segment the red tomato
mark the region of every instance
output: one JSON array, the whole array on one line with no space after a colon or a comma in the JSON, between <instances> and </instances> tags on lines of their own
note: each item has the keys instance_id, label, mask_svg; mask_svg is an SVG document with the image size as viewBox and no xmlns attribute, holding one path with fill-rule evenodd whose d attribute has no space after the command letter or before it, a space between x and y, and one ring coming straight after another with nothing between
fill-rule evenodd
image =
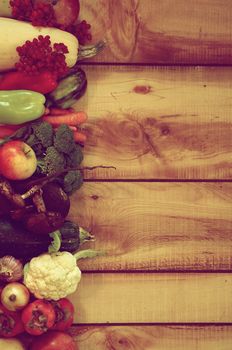
<instances>
[{"instance_id":1,"label":"red tomato","mask_svg":"<svg viewBox=\"0 0 232 350\"><path fill-rule=\"evenodd\" d=\"M23 332L24 330L23 324L21 320L21 314L17 312L13 312L6 309L1 305L0 306L0 336L8 338L9 337L13 337Z\"/></svg>"},{"instance_id":2,"label":"red tomato","mask_svg":"<svg viewBox=\"0 0 232 350\"><path fill-rule=\"evenodd\" d=\"M57 301L53 301L52 304L54 308L56 316L55 321L55 323L52 329L62 331L66 330L72 325L74 316L74 307L72 303L66 298L63 298Z\"/></svg>"},{"instance_id":3,"label":"red tomato","mask_svg":"<svg viewBox=\"0 0 232 350\"><path fill-rule=\"evenodd\" d=\"M78 350L77 346L74 341L72 337L66 333L57 331L48 331L48 332L38 337L35 340L32 344L31 350L58 350L56 349L65 350Z\"/></svg>"},{"instance_id":4,"label":"red tomato","mask_svg":"<svg viewBox=\"0 0 232 350\"><path fill-rule=\"evenodd\" d=\"M45 332L54 325L55 317L55 312L53 307L50 302L43 300L37 300L33 302L26 306L22 312L22 321L24 325L25 330L30 334L35 335L39 335Z\"/></svg>"}]
</instances>

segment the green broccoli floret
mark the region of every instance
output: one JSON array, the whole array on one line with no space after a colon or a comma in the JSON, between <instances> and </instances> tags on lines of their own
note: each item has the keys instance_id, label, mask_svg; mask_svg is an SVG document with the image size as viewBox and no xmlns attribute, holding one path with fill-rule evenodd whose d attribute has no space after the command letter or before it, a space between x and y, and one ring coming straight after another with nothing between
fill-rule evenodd
<instances>
[{"instance_id":1,"label":"green broccoli floret","mask_svg":"<svg viewBox=\"0 0 232 350\"><path fill-rule=\"evenodd\" d=\"M83 182L83 177L81 172L77 170L73 170L75 171L70 171L61 179L60 183L64 191L69 195L70 195L80 188L82 186Z\"/></svg>"},{"instance_id":2,"label":"green broccoli floret","mask_svg":"<svg viewBox=\"0 0 232 350\"><path fill-rule=\"evenodd\" d=\"M83 159L83 155L81 146L76 144L75 145L73 151L68 154L65 155L66 163L66 168L69 168L78 167L81 163Z\"/></svg>"},{"instance_id":3,"label":"green broccoli floret","mask_svg":"<svg viewBox=\"0 0 232 350\"><path fill-rule=\"evenodd\" d=\"M18 137L20 131L23 136L23 138L21 137L22 140L32 147L36 154L36 156L40 156L44 153L45 153L47 147L52 146L53 142L53 130L52 125L46 122L36 122L32 124L31 123L30 128L24 129L26 128L21 128L16 135Z\"/></svg>"},{"instance_id":4,"label":"green broccoli floret","mask_svg":"<svg viewBox=\"0 0 232 350\"><path fill-rule=\"evenodd\" d=\"M43 146L41 142L39 140L35 135L36 134L31 134L25 141L34 151L37 157L42 155L45 151L46 150Z\"/></svg>"},{"instance_id":5,"label":"green broccoli floret","mask_svg":"<svg viewBox=\"0 0 232 350\"><path fill-rule=\"evenodd\" d=\"M65 166L65 159L63 155L57 151L57 149L53 146L49 146L46 150L45 156L37 161L37 165L38 165L37 169L39 173L44 173L42 174L50 175L64 170Z\"/></svg>"},{"instance_id":6,"label":"green broccoli floret","mask_svg":"<svg viewBox=\"0 0 232 350\"><path fill-rule=\"evenodd\" d=\"M54 144L53 142L54 147L60 152L64 152L62 153L68 154L73 151L73 150L75 147L75 141L73 135L73 133L67 125L63 124L61 125L60 125L56 131L54 138Z\"/></svg>"},{"instance_id":7,"label":"green broccoli floret","mask_svg":"<svg viewBox=\"0 0 232 350\"><path fill-rule=\"evenodd\" d=\"M47 122L41 122L37 123L34 123L32 127L33 127L33 131L36 138L37 138L44 148L45 148L49 147L53 145L53 129L51 124Z\"/></svg>"}]
</instances>

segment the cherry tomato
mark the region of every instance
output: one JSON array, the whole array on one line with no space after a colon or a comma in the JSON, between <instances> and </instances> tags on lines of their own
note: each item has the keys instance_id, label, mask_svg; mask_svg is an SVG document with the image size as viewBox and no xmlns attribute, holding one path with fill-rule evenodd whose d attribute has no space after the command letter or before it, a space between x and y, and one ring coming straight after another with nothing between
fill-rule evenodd
<instances>
[{"instance_id":1,"label":"cherry tomato","mask_svg":"<svg viewBox=\"0 0 232 350\"><path fill-rule=\"evenodd\" d=\"M21 314L17 312L13 312L6 309L1 305L0 306L0 336L7 338L9 337L13 337L23 332L24 330L23 324L21 320Z\"/></svg>"},{"instance_id":2,"label":"cherry tomato","mask_svg":"<svg viewBox=\"0 0 232 350\"><path fill-rule=\"evenodd\" d=\"M74 316L74 307L72 303L66 298L63 298L57 301L53 301L52 304L54 308L56 316L54 325L51 329L62 331L66 330L72 325Z\"/></svg>"},{"instance_id":3,"label":"cherry tomato","mask_svg":"<svg viewBox=\"0 0 232 350\"><path fill-rule=\"evenodd\" d=\"M66 333L58 331L48 331L48 332L38 337L35 340L32 344L31 350L55 350L59 349L66 350L78 350L77 346L74 341L72 337Z\"/></svg>"},{"instance_id":4,"label":"cherry tomato","mask_svg":"<svg viewBox=\"0 0 232 350\"><path fill-rule=\"evenodd\" d=\"M43 300L35 300L35 301L27 305L23 311L22 312L22 321L24 325L25 330L30 334L35 335L39 335L45 332L54 325L55 317L55 312L53 307L51 303L47 301Z\"/></svg>"}]
</instances>

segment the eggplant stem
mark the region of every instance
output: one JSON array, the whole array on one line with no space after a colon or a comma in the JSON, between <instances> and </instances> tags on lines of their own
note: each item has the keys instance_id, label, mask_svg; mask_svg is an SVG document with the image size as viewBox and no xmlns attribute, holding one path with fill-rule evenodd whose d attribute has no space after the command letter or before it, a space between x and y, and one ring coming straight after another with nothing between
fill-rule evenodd
<instances>
[{"instance_id":1,"label":"eggplant stem","mask_svg":"<svg viewBox=\"0 0 232 350\"><path fill-rule=\"evenodd\" d=\"M79 234L80 240L80 244L82 244L88 241L95 241L95 236L93 235L89 232L83 228L81 227L79 227Z\"/></svg>"}]
</instances>

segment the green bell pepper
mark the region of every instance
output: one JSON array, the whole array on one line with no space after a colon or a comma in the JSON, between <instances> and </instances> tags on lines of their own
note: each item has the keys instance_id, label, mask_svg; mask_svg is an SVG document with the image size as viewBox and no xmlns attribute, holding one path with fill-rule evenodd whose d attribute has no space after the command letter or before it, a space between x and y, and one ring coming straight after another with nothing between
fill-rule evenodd
<instances>
[{"instance_id":1,"label":"green bell pepper","mask_svg":"<svg viewBox=\"0 0 232 350\"><path fill-rule=\"evenodd\" d=\"M14 90L8 91L0 91L0 124L11 124L15 125L20 124L34 120L40 117L44 114L45 110L45 106L44 105L46 100L44 96L37 92L26 90Z\"/></svg>"}]
</instances>

